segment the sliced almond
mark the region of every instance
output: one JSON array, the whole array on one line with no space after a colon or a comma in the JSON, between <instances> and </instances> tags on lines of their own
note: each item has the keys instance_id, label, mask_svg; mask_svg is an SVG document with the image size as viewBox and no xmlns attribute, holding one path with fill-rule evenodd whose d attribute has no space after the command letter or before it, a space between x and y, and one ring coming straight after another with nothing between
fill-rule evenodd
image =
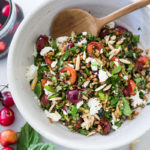
<instances>
[{"instance_id":1,"label":"sliced almond","mask_svg":"<svg viewBox=\"0 0 150 150\"><path fill-rule=\"evenodd\" d=\"M117 55L120 51L120 49L113 49L110 53L109 51L109 55Z\"/></svg>"},{"instance_id":2,"label":"sliced almond","mask_svg":"<svg viewBox=\"0 0 150 150\"><path fill-rule=\"evenodd\" d=\"M84 95L82 95L82 98L85 100L89 100L87 99L89 98Z\"/></svg>"},{"instance_id":3,"label":"sliced almond","mask_svg":"<svg viewBox=\"0 0 150 150\"><path fill-rule=\"evenodd\" d=\"M108 77L111 77L112 76L110 72L108 71L106 71Z\"/></svg>"},{"instance_id":4,"label":"sliced almond","mask_svg":"<svg viewBox=\"0 0 150 150\"><path fill-rule=\"evenodd\" d=\"M85 81L82 86L85 88L89 85L90 81Z\"/></svg>"},{"instance_id":5,"label":"sliced almond","mask_svg":"<svg viewBox=\"0 0 150 150\"><path fill-rule=\"evenodd\" d=\"M96 114L94 114L94 117L98 120L100 120L100 117Z\"/></svg>"},{"instance_id":6,"label":"sliced almond","mask_svg":"<svg viewBox=\"0 0 150 150\"><path fill-rule=\"evenodd\" d=\"M117 42L116 45L121 45L123 42L123 40L121 40Z\"/></svg>"},{"instance_id":7,"label":"sliced almond","mask_svg":"<svg viewBox=\"0 0 150 150\"><path fill-rule=\"evenodd\" d=\"M114 40L112 41L116 40L116 35L113 35L111 38L111 40Z\"/></svg>"},{"instance_id":8,"label":"sliced almond","mask_svg":"<svg viewBox=\"0 0 150 150\"><path fill-rule=\"evenodd\" d=\"M95 90L95 91L99 91L103 89L106 85L105 83L104 85L102 85L96 89Z\"/></svg>"},{"instance_id":9,"label":"sliced almond","mask_svg":"<svg viewBox=\"0 0 150 150\"><path fill-rule=\"evenodd\" d=\"M38 80L37 76L35 76L31 84L31 90L34 90Z\"/></svg>"},{"instance_id":10,"label":"sliced almond","mask_svg":"<svg viewBox=\"0 0 150 150\"><path fill-rule=\"evenodd\" d=\"M115 43L116 42L112 40L107 43L111 45Z\"/></svg>"},{"instance_id":11,"label":"sliced almond","mask_svg":"<svg viewBox=\"0 0 150 150\"><path fill-rule=\"evenodd\" d=\"M110 89L112 85L113 84L110 84L104 88L103 91L106 91Z\"/></svg>"},{"instance_id":12,"label":"sliced almond","mask_svg":"<svg viewBox=\"0 0 150 150\"><path fill-rule=\"evenodd\" d=\"M120 61L121 62L125 64L130 64L132 63L128 60L124 59L119 59Z\"/></svg>"},{"instance_id":13,"label":"sliced almond","mask_svg":"<svg viewBox=\"0 0 150 150\"><path fill-rule=\"evenodd\" d=\"M76 63L75 70L78 71L79 71L80 67L80 55L78 54L76 61Z\"/></svg>"},{"instance_id":14,"label":"sliced almond","mask_svg":"<svg viewBox=\"0 0 150 150\"><path fill-rule=\"evenodd\" d=\"M116 49L109 43L108 44L109 48L112 50Z\"/></svg>"},{"instance_id":15,"label":"sliced almond","mask_svg":"<svg viewBox=\"0 0 150 150\"><path fill-rule=\"evenodd\" d=\"M106 43L107 45L110 37L109 35L108 35L104 37Z\"/></svg>"},{"instance_id":16,"label":"sliced almond","mask_svg":"<svg viewBox=\"0 0 150 150\"><path fill-rule=\"evenodd\" d=\"M62 100L62 97L57 97L53 98L49 99L49 100L54 101L58 100Z\"/></svg>"},{"instance_id":17,"label":"sliced almond","mask_svg":"<svg viewBox=\"0 0 150 150\"><path fill-rule=\"evenodd\" d=\"M86 60L86 52L84 50L83 55L83 60Z\"/></svg>"},{"instance_id":18,"label":"sliced almond","mask_svg":"<svg viewBox=\"0 0 150 150\"><path fill-rule=\"evenodd\" d=\"M93 131L89 132L90 133L86 136L91 136L97 133L96 132L94 129Z\"/></svg>"}]
</instances>

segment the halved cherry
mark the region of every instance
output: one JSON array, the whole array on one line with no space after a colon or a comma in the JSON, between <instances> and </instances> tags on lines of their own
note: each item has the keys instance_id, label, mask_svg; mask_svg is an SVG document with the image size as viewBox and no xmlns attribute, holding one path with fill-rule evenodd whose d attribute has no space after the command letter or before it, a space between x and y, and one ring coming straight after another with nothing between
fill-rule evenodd
<instances>
[{"instance_id":1,"label":"halved cherry","mask_svg":"<svg viewBox=\"0 0 150 150\"><path fill-rule=\"evenodd\" d=\"M102 43L98 42L90 42L88 45L87 49L88 53L92 58L94 51L95 50L99 50L104 49L104 47Z\"/></svg>"},{"instance_id":2,"label":"halved cherry","mask_svg":"<svg viewBox=\"0 0 150 150\"><path fill-rule=\"evenodd\" d=\"M104 135L108 134L111 128L109 122L105 119L101 119L100 122L100 126L101 124L102 129L100 133L103 135Z\"/></svg>"},{"instance_id":3,"label":"halved cherry","mask_svg":"<svg viewBox=\"0 0 150 150\"><path fill-rule=\"evenodd\" d=\"M114 62L113 67L114 69L114 67L119 65L120 61L119 58L114 56L112 59L113 63Z\"/></svg>"},{"instance_id":4,"label":"halved cherry","mask_svg":"<svg viewBox=\"0 0 150 150\"><path fill-rule=\"evenodd\" d=\"M138 71L141 71L143 69L147 69L150 68L150 58L147 56L142 56L140 57L139 57L136 63L136 67ZM148 65L145 67L144 66L144 65ZM144 68L143 68L143 67L144 67Z\"/></svg>"},{"instance_id":5,"label":"halved cherry","mask_svg":"<svg viewBox=\"0 0 150 150\"><path fill-rule=\"evenodd\" d=\"M134 81L132 80L128 80L128 87L127 85L123 91L123 93L125 96L130 95L136 95L136 93L134 92L136 85Z\"/></svg>"},{"instance_id":6,"label":"halved cherry","mask_svg":"<svg viewBox=\"0 0 150 150\"><path fill-rule=\"evenodd\" d=\"M37 41L36 45L38 50L39 50L43 49L46 45L47 43L48 45L48 37L45 35L40 35L40 36Z\"/></svg>"},{"instance_id":7,"label":"halved cherry","mask_svg":"<svg viewBox=\"0 0 150 150\"><path fill-rule=\"evenodd\" d=\"M69 66L67 67L65 67L60 70L60 73L63 73L69 71L70 75L69 78L69 82L70 80L71 84L74 84L76 82L77 74L74 68L73 68Z\"/></svg>"},{"instance_id":8,"label":"halved cherry","mask_svg":"<svg viewBox=\"0 0 150 150\"><path fill-rule=\"evenodd\" d=\"M51 66L51 64L53 61L47 56L44 57L44 58L47 65L50 66Z\"/></svg>"},{"instance_id":9,"label":"halved cherry","mask_svg":"<svg viewBox=\"0 0 150 150\"><path fill-rule=\"evenodd\" d=\"M125 28L121 26L117 26L114 28L117 28L119 33L123 38L124 36L124 32L125 32L129 31Z\"/></svg>"},{"instance_id":10,"label":"halved cherry","mask_svg":"<svg viewBox=\"0 0 150 150\"><path fill-rule=\"evenodd\" d=\"M41 80L41 85L43 88L45 84L46 84L49 79L45 78Z\"/></svg>"}]
</instances>

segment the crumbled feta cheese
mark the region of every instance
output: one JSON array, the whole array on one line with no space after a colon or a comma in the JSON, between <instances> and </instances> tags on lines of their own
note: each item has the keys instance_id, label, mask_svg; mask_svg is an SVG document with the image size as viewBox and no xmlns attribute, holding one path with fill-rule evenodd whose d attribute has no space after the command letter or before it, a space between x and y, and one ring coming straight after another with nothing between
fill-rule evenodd
<instances>
[{"instance_id":1,"label":"crumbled feta cheese","mask_svg":"<svg viewBox=\"0 0 150 150\"><path fill-rule=\"evenodd\" d=\"M112 29L115 27L115 22L111 21L113 22L111 22L107 24L111 30Z\"/></svg>"},{"instance_id":2,"label":"crumbled feta cheese","mask_svg":"<svg viewBox=\"0 0 150 150\"><path fill-rule=\"evenodd\" d=\"M106 81L108 78L107 72L106 72L101 69L100 71L99 69L98 75L99 81L102 82Z\"/></svg>"},{"instance_id":3,"label":"crumbled feta cheese","mask_svg":"<svg viewBox=\"0 0 150 150\"><path fill-rule=\"evenodd\" d=\"M85 62L87 63L91 62L93 58L89 57L87 58L86 58Z\"/></svg>"},{"instance_id":4,"label":"crumbled feta cheese","mask_svg":"<svg viewBox=\"0 0 150 150\"><path fill-rule=\"evenodd\" d=\"M56 40L57 47L58 46L62 44L62 43L67 41L69 38L68 36L61 36L63 37L58 37Z\"/></svg>"},{"instance_id":5,"label":"crumbled feta cheese","mask_svg":"<svg viewBox=\"0 0 150 150\"><path fill-rule=\"evenodd\" d=\"M26 76L26 78L28 82L32 80L33 79L35 78L33 77L37 76L37 73L38 67L34 65L30 65L32 66L27 67Z\"/></svg>"},{"instance_id":6,"label":"crumbled feta cheese","mask_svg":"<svg viewBox=\"0 0 150 150\"><path fill-rule=\"evenodd\" d=\"M55 62L54 60L51 64L51 67L54 68L58 62L57 59Z\"/></svg>"},{"instance_id":7,"label":"crumbled feta cheese","mask_svg":"<svg viewBox=\"0 0 150 150\"><path fill-rule=\"evenodd\" d=\"M54 93L49 91L45 88L44 87L44 91L47 96L50 96L54 94ZM45 85L45 86L49 86L50 82L51 81L47 81Z\"/></svg>"},{"instance_id":8,"label":"crumbled feta cheese","mask_svg":"<svg viewBox=\"0 0 150 150\"><path fill-rule=\"evenodd\" d=\"M51 113L46 110L44 111L47 117L52 119L52 121L56 122L60 120L61 118L61 116L56 110L55 113Z\"/></svg>"},{"instance_id":9,"label":"crumbled feta cheese","mask_svg":"<svg viewBox=\"0 0 150 150\"><path fill-rule=\"evenodd\" d=\"M51 47L45 47L40 51L40 55L43 56L49 52L51 51L54 52L54 49Z\"/></svg>"},{"instance_id":10,"label":"crumbled feta cheese","mask_svg":"<svg viewBox=\"0 0 150 150\"><path fill-rule=\"evenodd\" d=\"M139 92L138 90L135 96L131 96L131 97L133 100L132 104L130 104L134 107L144 104L145 106L146 102L147 101L145 101L139 97Z\"/></svg>"},{"instance_id":11,"label":"crumbled feta cheese","mask_svg":"<svg viewBox=\"0 0 150 150\"><path fill-rule=\"evenodd\" d=\"M124 76L123 77L124 80L128 80L128 76L126 75Z\"/></svg>"},{"instance_id":12,"label":"crumbled feta cheese","mask_svg":"<svg viewBox=\"0 0 150 150\"><path fill-rule=\"evenodd\" d=\"M32 54L35 58L37 56L37 52L36 45L34 43L33 54Z\"/></svg>"},{"instance_id":13,"label":"crumbled feta cheese","mask_svg":"<svg viewBox=\"0 0 150 150\"><path fill-rule=\"evenodd\" d=\"M103 49L101 49L100 52L101 55L103 53Z\"/></svg>"},{"instance_id":14,"label":"crumbled feta cheese","mask_svg":"<svg viewBox=\"0 0 150 150\"><path fill-rule=\"evenodd\" d=\"M92 71L97 71L98 69L98 62L94 59L92 59L91 62L91 67Z\"/></svg>"},{"instance_id":15,"label":"crumbled feta cheese","mask_svg":"<svg viewBox=\"0 0 150 150\"><path fill-rule=\"evenodd\" d=\"M112 35L114 36L111 36L111 40L114 40L112 41L116 40L116 35Z\"/></svg>"},{"instance_id":16,"label":"crumbled feta cheese","mask_svg":"<svg viewBox=\"0 0 150 150\"><path fill-rule=\"evenodd\" d=\"M87 41L88 40L84 39L79 42L76 44L79 46L87 43Z\"/></svg>"},{"instance_id":17,"label":"crumbled feta cheese","mask_svg":"<svg viewBox=\"0 0 150 150\"><path fill-rule=\"evenodd\" d=\"M69 114L64 110L62 109L63 114L65 115Z\"/></svg>"},{"instance_id":18,"label":"crumbled feta cheese","mask_svg":"<svg viewBox=\"0 0 150 150\"><path fill-rule=\"evenodd\" d=\"M79 101L81 102L78 102L76 106L78 110L83 104L83 101Z\"/></svg>"},{"instance_id":19,"label":"crumbled feta cheese","mask_svg":"<svg viewBox=\"0 0 150 150\"><path fill-rule=\"evenodd\" d=\"M110 36L108 35L104 37L106 44L108 44Z\"/></svg>"},{"instance_id":20,"label":"crumbled feta cheese","mask_svg":"<svg viewBox=\"0 0 150 150\"><path fill-rule=\"evenodd\" d=\"M86 36L87 34L87 32L81 32L83 33L81 34Z\"/></svg>"},{"instance_id":21,"label":"crumbled feta cheese","mask_svg":"<svg viewBox=\"0 0 150 150\"><path fill-rule=\"evenodd\" d=\"M88 104L88 105L90 109L90 114L93 115L97 113L98 113L99 109L100 110L102 106L96 97L92 98L90 98Z\"/></svg>"}]
</instances>

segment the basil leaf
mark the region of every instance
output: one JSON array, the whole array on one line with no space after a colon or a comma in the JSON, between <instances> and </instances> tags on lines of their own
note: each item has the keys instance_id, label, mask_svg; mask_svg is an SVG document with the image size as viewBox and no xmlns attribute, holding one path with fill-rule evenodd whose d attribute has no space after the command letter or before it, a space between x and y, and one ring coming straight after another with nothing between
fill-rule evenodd
<instances>
[{"instance_id":1,"label":"basil leaf","mask_svg":"<svg viewBox=\"0 0 150 150\"><path fill-rule=\"evenodd\" d=\"M31 145L28 149L29 150L55 150L55 149L54 145L46 143L39 143L35 145Z\"/></svg>"},{"instance_id":2,"label":"basil leaf","mask_svg":"<svg viewBox=\"0 0 150 150\"><path fill-rule=\"evenodd\" d=\"M112 71L112 74L115 74L120 72L121 70L121 65L117 66L116 65Z\"/></svg>"},{"instance_id":3,"label":"basil leaf","mask_svg":"<svg viewBox=\"0 0 150 150\"><path fill-rule=\"evenodd\" d=\"M44 87L47 91L54 92L55 92L55 89L53 87L44 85Z\"/></svg>"},{"instance_id":4,"label":"basil leaf","mask_svg":"<svg viewBox=\"0 0 150 150\"><path fill-rule=\"evenodd\" d=\"M38 98L40 98L40 97L42 94L42 89L41 84L42 83L38 82L35 87L34 91Z\"/></svg>"},{"instance_id":5,"label":"basil leaf","mask_svg":"<svg viewBox=\"0 0 150 150\"><path fill-rule=\"evenodd\" d=\"M20 132L19 138L17 144L17 150L28 150L29 146L33 144L37 144L39 141L39 135L27 122L21 129L21 134Z\"/></svg>"},{"instance_id":6,"label":"basil leaf","mask_svg":"<svg viewBox=\"0 0 150 150\"><path fill-rule=\"evenodd\" d=\"M123 112L124 115L129 116L131 115L132 111L129 104L129 101L125 99L123 99L124 104L123 102L124 107Z\"/></svg>"}]
</instances>

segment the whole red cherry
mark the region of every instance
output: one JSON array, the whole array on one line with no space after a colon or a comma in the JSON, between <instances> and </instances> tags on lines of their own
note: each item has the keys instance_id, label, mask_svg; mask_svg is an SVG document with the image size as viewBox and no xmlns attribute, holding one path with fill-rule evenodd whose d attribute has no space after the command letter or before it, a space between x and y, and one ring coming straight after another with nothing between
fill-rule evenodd
<instances>
[{"instance_id":1,"label":"whole red cherry","mask_svg":"<svg viewBox=\"0 0 150 150\"><path fill-rule=\"evenodd\" d=\"M6 17L8 17L10 12L10 5L9 4L5 6L2 8L2 15Z\"/></svg>"},{"instance_id":2,"label":"whole red cherry","mask_svg":"<svg viewBox=\"0 0 150 150\"><path fill-rule=\"evenodd\" d=\"M4 126L8 126L12 124L14 122L15 118L13 110L9 108L2 108L4 109L0 110L0 124Z\"/></svg>"},{"instance_id":3,"label":"whole red cherry","mask_svg":"<svg viewBox=\"0 0 150 150\"><path fill-rule=\"evenodd\" d=\"M10 92L8 91L6 91L2 93L2 102L4 106L9 107L13 106L14 105L14 101Z\"/></svg>"},{"instance_id":4,"label":"whole red cherry","mask_svg":"<svg viewBox=\"0 0 150 150\"><path fill-rule=\"evenodd\" d=\"M6 147L2 148L2 150L14 150L14 148L10 147Z\"/></svg>"}]
</instances>

